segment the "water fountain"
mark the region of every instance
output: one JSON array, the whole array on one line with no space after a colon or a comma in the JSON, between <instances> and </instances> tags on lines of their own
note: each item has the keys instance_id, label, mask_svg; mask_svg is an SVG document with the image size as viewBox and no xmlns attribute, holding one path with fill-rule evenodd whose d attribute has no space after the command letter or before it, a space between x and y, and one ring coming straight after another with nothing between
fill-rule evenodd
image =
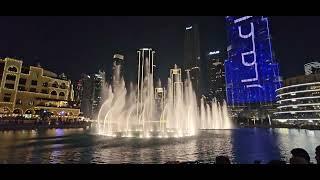
<instances>
[{"instance_id":1,"label":"water fountain","mask_svg":"<svg viewBox=\"0 0 320 180\"><path fill-rule=\"evenodd\" d=\"M231 129L231 122L228 115L225 103L221 104L213 100L210 106L201 99L200 112L197 103L197 99L191 83L189 72L184 82L181 79L181 70L176 66L170 70L170 76L168 80L167 88L154 87L153 78L153 67L152 59L146 58L143 61L139 61L138 82L135 86L131 82L129 91L127 91L124 80L120 73L121 65L114 65L113 82L105 87L105 100L101 107L98 116L98 134L103 135L117 137L142 137L140 138L156 137L160 138L192 136L196 134L199 129Z\"/></svg>"}]
</instances>

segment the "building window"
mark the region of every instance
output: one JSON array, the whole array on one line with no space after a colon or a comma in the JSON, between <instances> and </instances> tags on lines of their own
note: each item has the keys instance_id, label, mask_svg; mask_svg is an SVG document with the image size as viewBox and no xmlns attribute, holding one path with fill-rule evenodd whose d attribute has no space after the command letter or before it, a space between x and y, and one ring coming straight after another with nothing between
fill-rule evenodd
<instances>
[{"instance_id":1,"label":"building window","mask_svg":"<svg viewBox=\"0 0 320 180\"><path fill-rule=\"evenodd\" d=\"M48 90L47 89L43 89L42 88L41 93L46 94L48 94Z\"/></svg>"},{"instance_id":2,"label":"building window","mask_svg":"<svg viewBox=\"0 0 320 180\"><path fill-rule=\"evenodd\" d=\"M56 82L55 81L52 85L52 87L58 88L58 83Z\"/></svg>"},{"instance_id":3,"label":"building window","mask_svg":"<svg viewBox=\"0 0 320 180\"><path fill-rule=\"evenodd\" d=\"M52 91L51 94L52 95L57 95L57 92L56 91Z\"/></svg>"},{"instance_id":4,"label":"building window","mask_svg":"<svg viewBox=\"0 0 320 180\"><path fill-rule=\"evenodd\" d=\"M24 113L27 114L32 114L32 111L30 110L28 110Z\"/></svg>"},{"instance_id":5,"label":"building window","mask_svg":"<svg viewBox=\"0 0 320 180\"><path fill-rule=\"evenodd\" d=\"M28 67L23 67L22 66L21 73L25 74L29 74L30 68Z\"/></svg>"},{"instance_id":6,"label":"building window","mask_svg":"<svg viewBox=\"0 0 320 180\"><path fill-rule=\"evenodd\" d=\"M32 80L31 82L31 86L32 85L36 86L37 85L37 81L36 80Z\"/></svg>"},{"instance_id":7,"label":"building window","mask_svg":"<svg viewBox=\"0 0 320 180\"><path fill-rule=\"evenodd\" d=\"M14 89L14 84L6 83L5 86L5 88L10 89Z\"/></svg>"},{"instance_id":8,"label":"building window","mask_svg":"<svg viewBox=\"0 0 320 180\"><path fill-rule=\"evenodd\" d=\"M24 85L25 85L27 80L24 78L20 78L19 80L19 84Z\"/></svg>"},{"instance_id":9,"label":"building window","mask_svg":"<svg viewBox=\"0 0 320 180\"><path fill-rule=\"evenodd\" d=\"M20 109L16 109L12 112L15 114L22 114L22 111Z\"/></svg>"},{"instance_id":10,"label":"building window","mask_svg":"<svg viewBox=\"0 0 320 180\"><path fill-rule=\"evenodd\" d=\"M66 84L64 83L63 82L60 86L61 89L66 89Z\"/></svg>"},{"instance_id":11,"label":"building window","mask_svg":"<svg viewBox=\"0 0 320 180\"><path fill-rule=\"evenodd\" d=\"M36 92L36 88L30 88L30 90L28 91L32 92Z\"/></svg>"},{"instance_id":12,"label":"building window","mask_svg":"<svg viewBox=\"0 0 320 180\"><path fill-rule=\"evenodd\" d=\"M16 76L14 75L9 74L6 76L6 80L16 81L14 80L16 80Z\"/></svg>"},{"instance_id":13,"label":"building window","mask_svg":"<svg viewBox=\"0 0 320 180\"><path fill-rule=\"evenodd\" d=\"M10 97L3 97L3 101L6 102L10 102Z\"/></svg>"},{"instance_id":14,"label":"building window","mask_svg":"<svg viewBox=\"0 0 320 180\"><path fill-rule=\"evenodd\" d=\"M8 71L15 72L17 72L17 68L13 66L12 66L8 68Z\"/></svg>"},{"instance_id":15,"label":"building window","mask_svg":"<svg viewBox=\"0 0 320 180\"><path fill-rule=\"evenodd\" d=\"M22 100L21 99L17 99L19 100L16 100L16 104L22 104Z\"/></svg>"},{"instance_id":16,"label":"building window","mask_svg":"<svg viewBox=\"0 0 320 180\"><path fill-rule=\"evenodd\" d=\"M64 92L60 92L59 95L60 96L65 96Z\"/></svg>"},{"instance_id":17,"label":"building window","mask_svg":"<svg viewBox=\"0 0 320 180\"><path fill-rule=\"evenodd\" d=\"M26 91L25 87L23 86L18 86L18 90L21 91Z\"/></svg>"},{"instance_id":18,"label":"building window","mask_svg":"<svg viewBox=\"0 0 320 180\"><path fill-rule=\"evenodd\" d=\"M44 87L48 87L48 82L44 82L42 86Z\"/></svg>"}]
</instances>

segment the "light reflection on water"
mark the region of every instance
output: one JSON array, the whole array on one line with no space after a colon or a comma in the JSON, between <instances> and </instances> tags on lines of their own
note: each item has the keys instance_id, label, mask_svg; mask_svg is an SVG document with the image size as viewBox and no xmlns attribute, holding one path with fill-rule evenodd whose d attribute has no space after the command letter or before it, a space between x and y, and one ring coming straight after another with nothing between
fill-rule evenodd
<instances>
[{"instance_id":1,"label":"light reflection on water","mask_svg":"<svg viewBox=\"0 0 320 180\"><path fill-rule=\"evenodd\" d=\"M73 163L144 163L148 164L157 163L164 163L168 161L199 161L207 163L213 163L216 156L221 155L229 156L233 163L253 163L254 160L261 160L263 164L271 160L278 159L289 161L290 155L290 150L297 147L301 147L307 150L311 156L311 161L315 162L314 156L315 156L314 150L316 146L320 144L320 131L301 130L289 129L245 129L204 131L195 137L164 139L114 138L98 136L87 130L77 129L50 129L52 130L32 131L0 131L0 163Z\"/></svg>"}]
</instances>

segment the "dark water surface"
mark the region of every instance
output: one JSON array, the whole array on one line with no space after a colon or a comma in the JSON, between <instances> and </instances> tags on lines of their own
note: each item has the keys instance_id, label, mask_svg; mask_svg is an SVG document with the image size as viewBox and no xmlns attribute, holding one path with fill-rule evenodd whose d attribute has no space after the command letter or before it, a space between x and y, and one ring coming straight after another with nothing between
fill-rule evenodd
<instances>
[{"instance_id":1,"label":"dark water surface","mask_svg":"<svg viewBox=\"0 0 320 180\"><path fill-rule=\"evenodd\" d=\"M297 147L301 147L307 150L311 157L311 161L315 163L315 147L320 144L320 131L301 130L291 129L249 129L221 130L203 131L196 137L164 139L113 138L96 135L89 130L77 129L49 129L51 130L34 131L0 131L0 163L61 163L164 163L168 161L199 161L207 163L213 163L216 156L221 155L228 155L233 163L252 163L256 160L261 160L263 164L274 159L281 159L288 162L290 157L290 150Z\"/></svg>"}]
</instances>

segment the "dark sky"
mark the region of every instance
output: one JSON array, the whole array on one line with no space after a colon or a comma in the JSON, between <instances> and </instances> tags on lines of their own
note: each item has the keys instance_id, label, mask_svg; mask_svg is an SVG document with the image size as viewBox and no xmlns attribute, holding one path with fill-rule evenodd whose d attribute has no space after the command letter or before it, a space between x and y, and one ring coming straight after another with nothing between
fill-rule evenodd
<instances>
[{"instance_id":1,"label":"dark sky","mask_svg":"<svg viewBox=\"0 0 320 180\"><path fill-rule=\"evenodd\" d=\"M109 74L112 62L112 56L115 51L119 51L125 53L128 64L136 62L135 56L137 48L144 47L151 47L155 49L157 54L156 62L159 66L161 79L164 79L169 73L168 67L175 63L181 64L183 55L183 48L184 28L187 24L194 23L199 24L200 32L201 50L203 54L211 49L217 49L222 50L226 49L226 37L224 17L220 16L139 16L113 16L99 17L95 16L83 17L79 16L55 17L51 16L47 17L2 17L0 19L1 26L0 31L0 57L16 57L22 59L24 63L30 65L40 61L42 66L58 73L64 72L74 80L79 78L81 73L90 73L98 71L99 68L104 68ZM282 16L280 17L270 17L270 24L271 32L273 39L273 48L280 63L280 72L282 76L286 77L303 73L303 64L308 61L316 61L320 59L320 17L286 17Z\"/></svg>"}]
</instances>

